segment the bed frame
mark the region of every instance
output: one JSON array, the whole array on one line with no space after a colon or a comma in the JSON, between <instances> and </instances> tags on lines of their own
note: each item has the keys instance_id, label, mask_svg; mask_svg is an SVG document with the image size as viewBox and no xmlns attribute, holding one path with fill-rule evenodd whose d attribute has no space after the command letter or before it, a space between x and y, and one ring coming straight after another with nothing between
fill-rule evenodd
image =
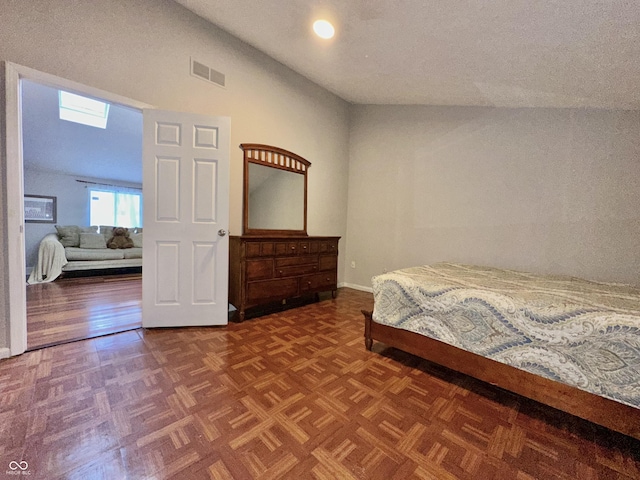
<instances>
[{"instance_id":1,"label":"bed frame","mask_svg":"<svg viewBox=\"0 0 640 480\"><path fill-rule=\"evenodd\" d=\"M361 310L365 318L365 346L370 352L375 339L390 347L396 348L499 387L547 405L640 440L640 409L617 402L556 381L550 380L496 361L461 349L431 338L409 331L380 324L373 321L371 311Z\"/></svg>"}]
</instances>

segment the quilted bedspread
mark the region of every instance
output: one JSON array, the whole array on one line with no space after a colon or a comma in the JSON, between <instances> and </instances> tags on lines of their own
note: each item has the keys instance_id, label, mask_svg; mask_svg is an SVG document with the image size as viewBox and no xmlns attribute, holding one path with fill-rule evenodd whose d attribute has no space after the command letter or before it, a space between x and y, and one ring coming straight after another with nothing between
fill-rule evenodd
<instances>
[{"instance_id":1,"label":"quilted bedspread","mask_svg":"<svg viewBox=\"0 0 640 480\"><path fill-rule=\"evenodd\" d=\"M640 289L624 285L597 283L567 276L545 276L507 270L447 263L409 268L373 277L374 309L373 318L376 322L415 332L529 372L576 387L636 407L640 407Z\"/></svg>"}]
</instances>

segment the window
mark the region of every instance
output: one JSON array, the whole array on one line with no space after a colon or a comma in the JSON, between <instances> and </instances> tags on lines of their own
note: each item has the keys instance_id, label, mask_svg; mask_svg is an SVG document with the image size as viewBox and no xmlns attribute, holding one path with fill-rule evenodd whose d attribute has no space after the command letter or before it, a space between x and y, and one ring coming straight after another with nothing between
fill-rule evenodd
<instances>
[{"instance_id":1,"label":"window","mask_svg":"<svg viewBox=\"0 0 640 480\"><path fill-rule=\"evenodd\" d=\"M104 129L106 128L110 105L104 102L59 90L59 113L60 119L91 126Z\"/></svg>"},{"instance_id":2,"label":"window","mask_svg":"<svg viewBox=\"0 0 640 480\"><path fill-rule=\"evenodd\" d=\"M130 227L142 227L141 203L142 195L137 193L122 193L114 191L102 190L90 190L90 225L101 225Z\"/></svg>"}]
</instances>

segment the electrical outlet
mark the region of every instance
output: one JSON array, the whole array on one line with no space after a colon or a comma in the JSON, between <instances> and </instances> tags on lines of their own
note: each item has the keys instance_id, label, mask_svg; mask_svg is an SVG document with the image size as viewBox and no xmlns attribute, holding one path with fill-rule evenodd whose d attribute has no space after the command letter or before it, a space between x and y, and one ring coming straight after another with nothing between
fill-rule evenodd
<instances>
[{"instance_id":1,"label":"electrical outlet","mask_svg":"<svg viewBox=\"0 0 640 480\"><path fill-rule=\"evenodd\" d=\"M354 269L356 268L356 264L355 260L352 260L351 263L351 268Z\"/></svg>"}]
</instances>

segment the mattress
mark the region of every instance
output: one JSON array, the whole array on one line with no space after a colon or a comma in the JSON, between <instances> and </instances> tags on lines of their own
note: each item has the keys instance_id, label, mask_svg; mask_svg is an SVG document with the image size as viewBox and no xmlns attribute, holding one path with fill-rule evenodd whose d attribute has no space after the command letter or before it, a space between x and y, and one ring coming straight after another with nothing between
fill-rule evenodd
<instances>
[{"instance_id":1,"label":"mattress","mask_svg":"<svg viewBox=\"0 0 640 480\"><path fill-rule=\"evenodd\" d=\"M640 407L640 289L625 285L598 283L567 276L546 276L493 268L447 263L409 268L373 277L374 308L373 320L378 323L415 332L549 379L561 382L634 407Z\"/></svg>"}]
</instances>

